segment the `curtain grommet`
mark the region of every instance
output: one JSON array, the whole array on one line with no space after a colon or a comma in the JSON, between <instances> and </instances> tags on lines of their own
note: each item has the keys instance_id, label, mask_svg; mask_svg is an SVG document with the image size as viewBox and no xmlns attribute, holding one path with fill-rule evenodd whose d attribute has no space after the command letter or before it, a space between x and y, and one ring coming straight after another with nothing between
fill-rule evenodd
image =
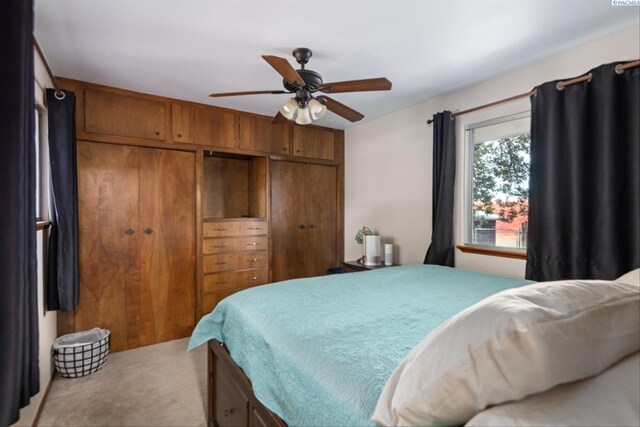
<instances>
[{"instance_id":1,"label":"curtain grommet","mask_svg":"<svg viewBox=\"0 0 640 427\"><path fill-rule=\"evenodd\" d=\"M565 86L563 84L562 86L562 81L556 84L556 88L559 92L560 91L564 90Z\"/></svg>"},{"instance_id":2,"label":"curtain grommet","mask_svg":"<svg viewBox=\"0 0 640 427\"><path fill-rule=\"evenodd\" d=\"M623 64L619 64L615 66L615 72L619 75L623 74L625 70L622 67Z\"/></svg>"},{"instance_id":3,"label":"curtain grommet","mask_svg":"<svg viewBox=\"0 0 640 427\"><path fill-rule=\"evenodd\" d=\"M55 98L59 100L64 100L66 96L65 92L63 91L56 91L54 94Z\"/></svg>"}]
</instances>

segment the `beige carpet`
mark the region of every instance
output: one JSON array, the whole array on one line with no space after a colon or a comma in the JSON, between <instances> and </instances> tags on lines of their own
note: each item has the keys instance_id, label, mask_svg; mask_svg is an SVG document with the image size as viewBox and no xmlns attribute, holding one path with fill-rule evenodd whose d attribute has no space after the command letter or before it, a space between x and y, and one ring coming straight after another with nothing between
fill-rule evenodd
<instances>
[{"instance_id":1,"label":"beige carpet","mask_svg":"<svg viewBox=\"0 0 640 427\"><path fill-rule=\"evenodd\" d=\"M101 370L86 377L75 379L66 379L56 376L53 382L38 423L39 426L206 426L206 374L207 368L206 345L186 354L187 338L169 342L111 354Z\"/></svg>"}]
</instances>

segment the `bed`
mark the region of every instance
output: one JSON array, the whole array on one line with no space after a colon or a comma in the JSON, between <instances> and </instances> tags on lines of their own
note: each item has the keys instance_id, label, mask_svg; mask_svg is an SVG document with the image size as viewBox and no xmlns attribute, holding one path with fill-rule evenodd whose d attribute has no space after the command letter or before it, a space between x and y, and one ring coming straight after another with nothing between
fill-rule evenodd
<instances>
[{"instance_id":1,"label":"bed","mask_svg":"<svg viewBox=\"0 0 640 427\"><path fill-rule=\"evenodd\" d=\"M431 265L410 265L366 272L287 281L258 287L237 293L223 300L212 313L202 318L193 333L189 349L207 343L209 356L209 424L215 426L258 425L374 425L372 414L387 382L402 361L431 332L452 317L490 296L506 290L529 285L529 281Z\"/></svg>"}]
</instances>

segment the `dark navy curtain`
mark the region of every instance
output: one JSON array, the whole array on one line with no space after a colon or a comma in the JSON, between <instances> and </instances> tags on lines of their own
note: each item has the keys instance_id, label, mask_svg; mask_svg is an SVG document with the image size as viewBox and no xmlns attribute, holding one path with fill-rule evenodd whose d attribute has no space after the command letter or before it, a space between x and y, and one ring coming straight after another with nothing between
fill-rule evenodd
<instances>
[{"instance_id":1,"label":"dark navy curtain","mask_svg":"<svg viewBox=\"0 0 640 427\"><path fill-rule=\"evenodd\" d=\"M78 304L79 299L78 276L78 223L76 149L75 126L75 96L73 92L56 93L54 89L47 89L47 97L49 154L50 158L52 205L51 221L52 225L49 243L48 259L47 304L49 310L72 311Z\"/></svg>"},{"instance_id":2,"label":"dark navy curtain","mask_svg":"<svg viewBox=\"0 0 640 427\"><path fill-rule=\"evenodd\" d=\"M424 264L436 264L454 267L453 221L454 187L455 183L456 149L455 120L452 116L450 111L445 111L434 115L433 120L433 183L432 216L432 240L425 257Z\"/></svg>"},{"instance_id":3,"label":"dark navy curtain","mask_svg":"<svg viewBox=\"0 0 640 427\"><path fill-rule=\"evenodd\" d=\"M35 125L33 23L33 0L1 0L0 5L0 116L0 139L2 149L0 155L0 425L10 425L18 420L20 408L28 404L31 397L39 391L36 231L36 196Z\"/></svg>"},{"instance_id":4,"label":"dark navy curtain","mask_svg":"<svg viewBox=\"0 0 640 427\"><path fill-rule=\"evenodd\" d=\"M616 63L599 66L591 71L592 81L575 84L558 91L556 81L546 83L536 88L536 94L532 99L529 235L527 254L526 278L539 281L569 279L613 279L640 266L640 68L636 67L618 73Z\"/></svg>"}]
</instances>

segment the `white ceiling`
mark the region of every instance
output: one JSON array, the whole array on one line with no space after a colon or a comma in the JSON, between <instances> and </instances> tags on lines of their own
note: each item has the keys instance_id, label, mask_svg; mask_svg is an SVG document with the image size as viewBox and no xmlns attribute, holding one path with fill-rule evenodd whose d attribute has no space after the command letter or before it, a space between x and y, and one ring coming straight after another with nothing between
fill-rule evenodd
<instances>
[{"instance_id":1,"label":"white ceiling","mask_svg":"<svg viewBox=\"0 0 640 427\"><path fill-rule=\"evenodd\" d=\"M296 47L312 48L314 55L307 67L321 73L326 82L385 76L394 83L391 92L335 94L334 98L365 114L367 121L526 64L552 54L639 24L640 7L613 7L610 0L425 0L421 1L385 0L314 1L304 0L36 0L36 35L56 75L139 91L269 115L275 114L287 95L261 95L216 99L206 96L212 92L282 89L281 77L259 56L266 54L282 56L295 63L289 52ZM328 113L318 124L347 129L352 123Z\"/></svg>"}]
</instances>

